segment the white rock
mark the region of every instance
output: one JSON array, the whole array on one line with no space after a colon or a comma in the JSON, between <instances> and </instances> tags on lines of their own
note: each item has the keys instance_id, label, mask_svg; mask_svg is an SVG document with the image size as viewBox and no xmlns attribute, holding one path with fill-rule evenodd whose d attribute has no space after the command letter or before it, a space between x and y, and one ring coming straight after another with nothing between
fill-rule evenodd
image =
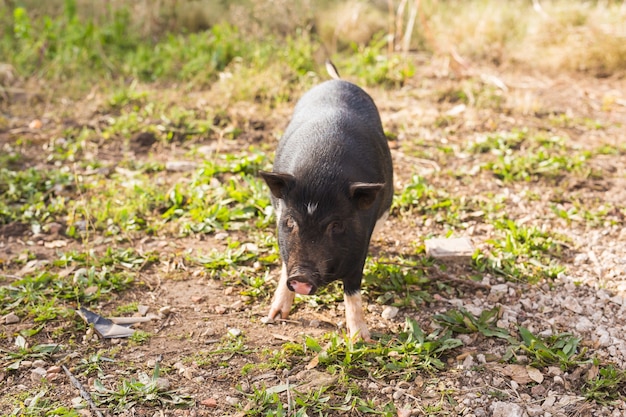
<instances>
[{"instance_id":1,"label":"white rock","mask_svg":"<svg viewBox=\"0 0 626 417\"><path fill-rule=\"evenodd\" d=\"M544 411L542 407L538 405L527 405L526 407L526 411L529 417L534 417L542 415Z\"/></svg>"},{"instance_id":2,"label":"white rock","mask_svg":"<svg viewBox=\"0 0 626 417\"><path fill-rule=\"evenodd\" d=\"M31 381L34 382L38 382L45 378L47 374L47 372L44 368L40 367L38 367L31 370Z\"/></svg>"},{"instance_id":3,"label":"white rock","mask_svg":"<svg viewBox=\"0 0 626 417\"><path fill-rule=\"evenodd\" d=\"M229 396L226 396L225 399L226 403L234 407L238 405L239 405L240 401L238 398Z\"/></svg>"},{"instance_id":4,"label":"white rock","mask_svg":"<svg viewBox=\"0 0 626 417\"><path fill-rule=\"evenodd\" d=\"M578 300L572 296L567 296L562 303L563 307L567 308L569 310L578 314L582 314L583 313L583 309Z\"/></svg>"},{"instance_id":5,"label":"white rock","mask_svg":"<svg viewBox=\"0 0 626 417\"><path fill-rule=\"evenodd\" d=\"M492 417L523 417L523 409L518 405L514 403L509 403L497 401L493 405L493 412Z\"/></svg>"},{"instance_id":6,"label":"white rock","mask_svg":"<svg viewBox=\"0 0 626 417\"><path fill-rule=\"evenodd\" d=\"M498 284L491 286L490 292L487 298L489 302L497 302L504 298L508 293L508 285L506 284Z\"/></svg>"},{"instance_id":7,"label":"white rock","mask_svg":"<svg viewBox=\"0 0 626 417\"><path fill-rule=\"evenodd\" d=\"M382 318L389 320L394 318L398 315L399 311L399 308L394 306L385 306L381 314Z\"/></svg>"},{"instance_id":8,"label":"white rock","mask_svg":"<svg viewBox=\"0 0 626 417\"><path fill-rule=\"evenodd\" d=\"M11 312L4 316L4 320L5 324L12 324L19 323L20 319L15 313Z\"/></svg>"},{"instance_id":9,"label":"white rock","mask_svg":"<svg viewBox=\"0 0 626 417\"><path fill-rule=\"evenodd\" d=\"M232 328L228 330L228 332L229 336L233 337L237 337L241 335L242 333L242 331L240 329L236 328Z\"/></svg>"},{"instance_id":10,"label":"white rock","mask_svg":"<svg viewBox=\"0 0 626 417\"><path fill-rule=\"evenodd\" d=\"M592 321L587 318L586 316L581 316L577 318L577 319L575 327L577 331L582 333L591 331L594 327L595 327Z\"/></svg>"}]
</instances>

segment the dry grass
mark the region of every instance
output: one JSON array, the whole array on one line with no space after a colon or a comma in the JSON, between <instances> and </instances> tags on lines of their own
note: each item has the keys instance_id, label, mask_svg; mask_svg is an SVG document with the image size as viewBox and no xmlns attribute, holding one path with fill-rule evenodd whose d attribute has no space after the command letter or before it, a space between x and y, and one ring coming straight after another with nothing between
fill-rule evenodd
<instances>
[{"instance_id":1,"label":"dry grass","mask_svg":"<svg viewBox=\"0 0 626 417\"><path fill-rule=\"evenodd\" d=\"M519 65L549 71L580 71L601 77L624 73L626 69L626 0L587 1L563 0L512 0L508 1L490 0L378 0L374 1L354 0L343 2L300 0L267 0L263 1L233 0L227 2L216 0L144 0L130 3L122 0L109 0L106 7L87 0L75 0L80 15L98 20L109 19L118 8L129 8L135 32L147 37L158 36L169 31L198 31L224 21L233 23L245 35L260 38L270 35L294 37L303 32L315 34L328 52L344 49L352 44L365 45L381 32L389 34L397 49L431 53L436 56L456 53L472 62L489 62L498 65ZM24 0L25 7L39 14L54 14L63 9L63 0L51 0L43 4L35 0ZM408 43L403 39L407 33L411 36Z\"/></svg>"},{"instance_id":2,"label":"dry grass","mask_svg":"<svg viewBox=\"0 0 626 417\"><path fill-rule=\"evenodd\" d=\"M487 60L497 64L520 64L545 70L559 71L563 69L588 72L599 77L626 71L626 8L622 2L603 2L553 1L535 2L540 6L535 8L530 2L515 0L506 2L478 0L469 2L430 2L433 8L429 10L427 19L435 40L435 52L446 53L453 48L463 56L473 60Z\"/></svg>"}]
</instances>

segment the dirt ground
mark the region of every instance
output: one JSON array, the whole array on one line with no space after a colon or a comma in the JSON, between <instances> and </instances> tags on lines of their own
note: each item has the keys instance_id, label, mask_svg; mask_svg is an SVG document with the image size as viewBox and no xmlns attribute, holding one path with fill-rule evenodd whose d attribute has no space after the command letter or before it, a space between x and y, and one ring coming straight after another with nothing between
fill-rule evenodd
<instances>
[{"instance_id":1,"label":"dirt ground","mask_svg":"<svg viewBox=\"0 0 626 417\"><path fill-rule=\"evenodd\" d=\"M433 315L460 305L472 310L503 306L502 326L524 325L536 332L571 332L581 336L588 352L623 368L626 364L626 234L623 223L626 212L626 157L623 146L626 135L626 79L597 79L578 74L552 76L485 67L460 75L441 62L433 62L405 86L393 90L368 88L380 110L385 130L390 133L397 192L401 191L415 174L423 176L432 186L454 196L484 196L485 200L506 196L505 208L509 218L567 236L570 243L562 259L567 271L554 281L535 284L509 282L488 273L483 274L481 286L454 281L441 292L431 285L432 300L414 308L401 308L397 316L387 319L380 317L384 307L366 296L368 323L375 335L399 332L407 316L415 319L425 328L431 328ZM287 369L249 367L267 362L271 351L280 350L287 341L302 343L304 334L318 338L343 326L342 302L315 307L300 301L286 322L270 325L260 324L270 305L268 297L250 304L240 285L230 285L209 276L204 266L189 261L185 254L200 254L226 247L227 239L251 243L251 236L241 231L186 237L146 236L131 242L118 242L107 236L94 236L87 245L98 254L111 246L131 246L140 252L159 251L161 261L139 271L133 287L90 309L106 314L132 302L147 306L157 318L136 327L153 335L142 344L122 340L84 339L84 334L75 335L77 350L59 359L71 369L93 353L114 354L114 361L102 363L104 384L142 372L149 374L158 360L173 390L192 396L197 405L182 409L137 406L119 415L147 416L166 415L176 416L243 415L239 408L252 407L247 396L256 387L307 382L303 371L312 357L296 357ZM454 356L446 358L449 368L433 375L425 372L404 386L398 381L355 378L362 396L380 405L391 402L415 415L514 416L617 416L626 413L624 401L605 406L583 400L579 390L587 368L574 375L544 368L544 383L519 383L496 363L481 363L479 355L501 354L506 344L471 334ZM490 155L467 152L469 145L492 133L520 129L537 130L566 139L568 146L590 151L602 144L623 148L621 154L600 154L587 161L597 174L590 177L575 172L552 181L537 180L505 182L478 168ZM13 127L0 132L0 147L28 133L34 145L21 164L46 169L45 155L35 145L49 142L69 123L96 123L102 116L88 96L83 100L48 108L42 129L29 129L28 102L17 97L8 109L18 118ZM8 285L28 271L13 261L27 246L39 262L57 257L60 249L46 243L64 241L63 250L84 249L84 244L59 233L34 236L30 228L20 224L0 225L0 284ZM372 256L412 255L424 236L445 236L449 227L434 217L394 213L382 233L372 243ZM243 134L223 146L229 153L263 141L272 147L287 123L292 104L284 104L271 113L248 103L232 106L232 117L245 121ZM32 377L31 369L23 367L16 371L0 370L0 407L4 416L12 412L20 392L35 393L43 385L51 397L69 407L79 393L62 372L45 382ZM149 144L150 152L137 152L130 141L131 150L119 144L94 144L93 156L109 167L132 152L135 158L161 161L202 158L188 155L185 144ZM556 203L566 207L574 200L596 207L603 202L615 208L596 226L582 221L567 222L555 216L552 208ZM478 249L489 250L494 228L478 215L466 218L464 227L454 234L470 237ZM201 363L192 359L222 343L229 331L243 333L246 347L235 353L214 354ZM0 348L12 350L16 334L34 326L28 318L15 324L3 324ZM449 264L447 276L466 277L476 273L467 264ZM39 343L56 343L54 321L37 336ZM505 293L495 296L492 287L506 283ZM196 92L190 101L211 96L211 92ZM93 386L94 376L80 381L88 390ZM459 90L469 97L465 102L453 98ZM507 394L503 398L488 394L495 390ZM277 280L278 264L268 274ZM327 375L322 368L308 372ZM174 173L183 182L187 174ZM368 415L354 410L350 415ZM275 284L268 282L269 294ZM88 407L80 413L90 415Z\"/></svg>"}]
</instances>

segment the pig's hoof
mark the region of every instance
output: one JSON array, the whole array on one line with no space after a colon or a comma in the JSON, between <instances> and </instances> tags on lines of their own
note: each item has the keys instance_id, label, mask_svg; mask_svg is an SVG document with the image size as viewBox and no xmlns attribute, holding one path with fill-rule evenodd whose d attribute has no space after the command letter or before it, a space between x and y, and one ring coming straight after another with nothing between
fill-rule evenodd
<instances>
[{"instance_id":1,"label":"pig's hoof","mask_svg":"<svg viewBox=\"0 0 626 417\"><path fill-rule=\"evenodd\" d=\"M357 340L361 339L366 342L374 342L371 338L370 332L366 326L363 326L358 328L352 329L350 329L350 335L351 339L356 341Z\"/></svg>"}]
</instances>

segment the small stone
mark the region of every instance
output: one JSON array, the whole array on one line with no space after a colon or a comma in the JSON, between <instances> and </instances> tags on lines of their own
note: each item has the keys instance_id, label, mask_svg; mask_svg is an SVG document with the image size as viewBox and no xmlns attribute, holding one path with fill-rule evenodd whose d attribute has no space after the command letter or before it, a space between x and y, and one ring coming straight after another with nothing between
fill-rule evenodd
<instances>
[{"instance_id":1,"label":"small stone","mask_svg":"<svg viewBox=\"0 0 626 417\"><path fill-rule=\"evenodd\" d=\"M236 407L238 404L239 406L240 401L238 398L229 396L226 396L225 399L226 403L230 405L231 406Z\"/></svg>"},{"instance_id":2,"label":"small stone","mask_svg":"<svg viewBox=\"0 0 626 417\"><path fill-rule=\"evenodd\" d=\"M236 301L230 305L230 309L233 310L237 311L241 310L244 306L244 305L243 301L239 300Z\"/></svg>"},{"instance_id":3,"label":"small stone","mask_svg":"<svg viewBox=\"0 0 626 417\"><path fill-rule=\"evenodd\" d=\"M31 381L34 382L39 382L46 377L47 373L45 369L41 367L38 367L31 370Z\"/></svg>"},{"instance_id":4,"label":"small stone","mask_svg":"<svg viewBox=\"0 0 626 417\"><path fill-rule=\"evenodd\" d=\"M148 313L149 309L149 306L143 305L138 305L137 308L138 313L142 316L144 316Z\"/></svg>"},{"instance_id":5,"label":"small stone","mask_svg":"<svg viewBox=\"0 0 626 417\"><path fill-rule=\"evenodd\" d=\"M321 322L318 320L314 319L310 321L309 326L313 328L319 328L321 326Z\"/></svg>"},{"instance_id":6,"label":"small stone","mask_svg":"<svg viewBox=\"0 0 626 417\"><path fill-rule=\"evenodd\" d=\"M11 312L4 316L4 321L6 325L18 323L20 322L20 318L15 313Z\"/></svg>"},{"instance_id":7,"label":"small stone","mask_svg":"<svg viewBox=\"0 0 626 417\"><path fill-rule=\"evenodd\" d=\"M490 292L487 298L489 302L496 302L500 301L507 295L508 291L508 285L506 284L497 284L492 286L491 287Z\"/></svg>"},{"instance_id":8,"label":"small stone","mask_svg":"<svg viewBox=\"0 0 626 417\"><path fill-rule=\"evenodd\" d=\"M592 321L588 318L584 316L580 316L577 321L575 327L577 331L582 333L591 331L595 326L594 325Z\"/></svg>"},{"instance_id":9,"label":"small stone","mask_svg":"<svg viewBox=\"0 0 626 417\"><path fill-rule=\"evenodd\" d=\"M425 247L427 255L436 259L454 261L462 261L471 259L474 252L474 248L470 239L466 237L460 238L434 238L425 240Z\"/></svg>"},{"instance_id":10,"label":"small stone","mask_svg":"<svg viewBox=\"0 0 626 417\"><path fill-rule=\"evenodd\" d=\"M38 368L38 367L42 368L46 366L48 364L43 360L39 359L34 361L33 360L32 366Z\"/></svg>"},{"instance_id":11,"label":"small stone","mask_svg":"<svg viewBox=\"0 0 626 417\"><path fill-rule=\"evenodd\" d=\"M390 394L394 391L393 387L389 386L385 386L387 387L382 388L381 393L386 395Z\"/></svg>"},{"instance_id":12,"label":"small stone","mask_svg":"<svg viewBox=\"0 0 626 417\"><path fill-rule=\"evenodd\" d=\"M24 368L29 368L33 366L33 362L28 360L24 360L20 362L20 366Z\"/></svg>"},{"instance_id":13,"label":"small stone","mask_svg":"<svg viewBox=\"0 0 626 417\"><path fill-rule=\"evenodd\" d=\"M214 307L214 310L216 314L224 314L227 310L228 309L224 306L220 305Z\"/></svg>"},{"instance_id":14,"label":"small stone","mask_svg":"<svg viewBox=\"0 0 626 417\"><path fill-rule=\"evenodd\" d=\"M474 415L477 417L486 417L487 415L487 414L486 410L482 407L479 407L474 410Z\"/></svg>"},{"instance_id":15,"label":"small stone","mask_svg":"<svg viewBox=\"0 0 626 417\"><path fill-rule=\"evenodd\" d=\"M79 396L80 397L74 397L71 399L71 403L73 408L80 408L84 407L85 403L83 398Z\"/></svg>"},{"instance_id":16,"label":"small stone","mask_svg":"<svg viewBox=\"0 0 626 417\"><path fill-rule=\"evenodd\" d=\"M394 306L385 306L381 314L381 317L388 320L395 318L398 314L399 312L399 308Z\"/></svg>"},{"instance_id":17,"label":"small stone","mask_svg":"<svg viewBox=\"0 0 626 417\"><path fill-rule=\"evenodd\" d=\"M217 406L217 400L214 398L209 398L201 400L200 404L206 407L212 408L216 408Z\"/></svg>"},{"instance_id":18,"label":"small stone","mask_svg":"<svg viewBox=\"0 0 626 417\"><path fill-rule=\"evenodd\" d=\"M554 376L553 380L556 385L563 385L564 383L564 381L562 377L560 376Z\"/></svg>"},{"instance_id":19,"label":"small stone","mask_svg":"<svg viewBox=\"0 0 626 417\"><path fill-rule=\"evenodd\" d=\"M582 314L583 313L583 309L578 300L572 296L567 296L563 302L562 305L569 310L573 312L578 314Z\"/></svg>"},{"instance_id":20,"label":"small stone","mask_svg":"<svg viewBox=\"0 0 626 417\"><path fill-rule=\"evenodd\" d=\"M392 397L394 400L398 400L402 398L404 395L404 390L395 390L395 391L392 396Z\"/></svg>"},{"instance_id":21,"label":"small stone","mask_svg":"<svg viewBox=\"0 0 626 417\"><path fill-rule=\"evenodd\" d=\"M475 365L473 356L472 355L468 355L464 360L462 366L463 369L466 370L470 370Z\"/></svg>"},{"instance_id":22,"label":"small stone","mask_svg":"<svg viewBox=\"0 0 626 417\"><path fill-rule=\"evenodd\" d=\"M159 314L164 317L169 315L171 312L172 311L171 306L164 306L159 309Z\"/></svg>"},{"instance_id":23,"label":"small stone","mask_svg":"<svg viewBox=\"0 0 626 417\"><path fill-rule=\"evenodd\" d=\"M533 417L540 416L542 415L544 411L542 407L538 405L527 405L526 407L526 411L529 417Z\"/></svg>"},{"instance_id":24,"label":"small stone","mask_svg":"<svg viewBox=\"0 0 626 417\"><path fill-rule=\"evenodd\" d=\"M514 403L509 403L497 401L493 405L493 412L492 417L523 417L523 409L518 405Z\"/></svg>"},{"instance_id":25,"label":"small stone","mask_svg":"<svg viewBox=\"0 0 626 417\"><path fill-rule=\"evenodd\" d=\"M47 373L50 374L57 374L61 372L61 368L62 367L54 365L56 366L51 366L47 369Z\"/></svg>"},{"instance_id":26,"label":"small stone","mask_svg":"<svg viewBox=\"0 0 626 417\"><path fill-rule=\"evenodd\" d=\"M163 377L159 377L155 380L155 384L156 386L158 391L162 392L167 391L170 389L171 385L170 381L167 378Z\"/></svg>"},{"instance_id":27,"label":"small stone","mask_svg":"<svg viewBox=\"0 0 626 417\"><path fill-rule=\"evenodd\" d=\"M228 335L232 337L238 337L242 335L242 331L240 329L236 328L232 328L228 330Z\"/></svg>"},{"instance_id":28,"label":"small stone","mask_svg":"<svg viewBox=\"0 0 626 417\"><path fill-rule=\"evenodd\" d=\"M260 320L262 324L271 324L275 323L275 320L273 318L266 316L260 319Z\"/></svg>"},{"instance_id":29,"label":"small stone","mask_svg":"<svg viewBox=\"0 0 626 417\"><path fill-rule=\"evenodd\" d=\"M547 396L542 405L544 409L552 407L555 403L556 401L556 397L552 395L548 396L548 398Z\"/></svg>"}]
</instances>

